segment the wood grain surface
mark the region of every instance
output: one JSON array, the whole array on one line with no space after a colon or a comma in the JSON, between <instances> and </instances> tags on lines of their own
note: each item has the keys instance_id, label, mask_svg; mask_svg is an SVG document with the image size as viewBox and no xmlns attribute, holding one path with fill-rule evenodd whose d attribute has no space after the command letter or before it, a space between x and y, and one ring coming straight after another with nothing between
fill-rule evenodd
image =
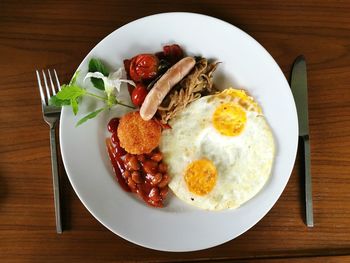
<instances>
[{"instance_id":1,"label":"wood grain surface","mask_svg":"<svg viewBox=\"0 0 350 263\"><path fill-rule=\"evenodd\" d=\"M0 3L0 210L0 262L74 262L145 261L149 262L178 261L240 260L255 262L270 262L271 258L275 258L274 262L349 262L350 244L350 10L350 0L238 1L221 0L157 1L2 1ZM266 216L250 230L234 240L214 248L190 253L166 253L143 248L123 240L105 228L89 213L76 196L63 170L61 170L64 234L56 235L55 229L48 126L43 122L34 70L45 68L56 68L63 82L67 82L84 57L98 42L115 29L135 19L148 15L167 11L185 11L201 13L217 17L235 25L250 34L266 48L278 63L288 80L293 59L300 54L305 54L308 65L310 133L311 140L314 210L315 228L307 228L304 223L304 209L299 156L288 184L280 199Z\"/></svg>"}]
</instances>

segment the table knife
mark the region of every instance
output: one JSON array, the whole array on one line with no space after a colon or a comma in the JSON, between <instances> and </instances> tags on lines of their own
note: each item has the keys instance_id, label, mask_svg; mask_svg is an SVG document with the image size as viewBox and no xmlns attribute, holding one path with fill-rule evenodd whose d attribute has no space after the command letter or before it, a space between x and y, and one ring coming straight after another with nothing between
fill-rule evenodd
<instances>
[{"instance_id":1,"label":"table knife","mask_svg":"<svg viewBox=\"0 0 350 263\"><path fill-rule=\"evenodd\" d=\"M297 57L293 65L291 77L291 88L294 98L296 105L298 117L299 127L299 136L303 145L304 149L305 186L305 193L306 215L306 223L308 227L313 227L314 224L313 219L312 189L310 165L310 148L309 135L308 112L308 101L307 78L307 72L305 59L302 55Z\"/></svg>"}]
</instances>

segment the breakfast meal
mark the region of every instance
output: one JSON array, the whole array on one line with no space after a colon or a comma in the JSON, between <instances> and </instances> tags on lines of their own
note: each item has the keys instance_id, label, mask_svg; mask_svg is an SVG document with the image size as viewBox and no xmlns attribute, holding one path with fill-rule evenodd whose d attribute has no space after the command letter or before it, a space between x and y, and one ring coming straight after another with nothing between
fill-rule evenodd
<instances>
[{"instance_id":1,"label":"breakfast meal","mask_svg":"<svg viewBox=\"0 0 350 263\"><path fill-rule=\"evenodd\" d=\"M90 96L104 101L106 106L89 113L76 124L79 125L95 117L103 111L117 105L128 107L130 111L119 118L111 118L107 127L111 137L106 139L107 150L118 182L125 191L135 193L147 204L154 207L164 207L169 189L180 199L186 203L207 210L219 210L236 208L255 196L263 187L268 180L272 169L275 152L274 138L260 106L245 90L232 88L221 90L214 84L213 75L219 63L203 57L187 56L178 44L164 46L162 51L153 54L143 53L123 61L124 68L111 73L102 62L96 59L90 59L89 70L84 79L90 79L95 88L105 92L105 96L98 95L76 85L77 72L69 85L63 85L61 91L51 98L51 103L58 106L71 105L75 115L78 111L78 106L83 96ZM125 82L133 105L129 105L119 100L118 95Z\"/></svg>"}]
</instances>

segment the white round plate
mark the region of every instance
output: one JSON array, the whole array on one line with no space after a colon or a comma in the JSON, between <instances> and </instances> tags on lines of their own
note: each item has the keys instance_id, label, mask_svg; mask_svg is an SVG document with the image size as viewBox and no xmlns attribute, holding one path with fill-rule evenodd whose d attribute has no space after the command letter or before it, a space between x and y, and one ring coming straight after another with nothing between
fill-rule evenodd
<instances>
[{"instance_id":1,"label":"white round plate","mask_svg":"<svg viewBox=\"0 0 350 263\"><path fill-rule=\"evenodd\" d=\"M95 119L89 121L79 127L75 127L76 121L99 106L92 101L85 100L77 116L73 116L71 108L64 108L61 115L60 136L62 155L67 174L73 187L80 199L93 216L111 231L125 239L142 246L163 251L194 251L212 247L231 240L245 232L259 221L271 208L280 196L288 181L295 161L298 135L298 126L296 108L288 83L276 62L260 44L244 32L230 24L215 18L193 13L165 13L150 16L134 21L116 30L94 47L79 66L80 74L78 81L85 87L91 85L89 81L81 82L87 71L88 62L92 58L99 58L108 64L110 68L115 70L123 65L123 59L130 58L139 53L153 53L161 50L163 45L177 43L189 54L216 59L222 62L215 73L216 83L223 88L231 86L245 88L261 105L264 113L273 131L276 143L276 158L270 179L256 196L237 209L220 212L203 211L188 205L170 194L166 208L159 209L150 207L135 196L122 190L115 179L105 147L105 139L108 135L106 127L109 119L115 116L119 116L125 112L125 108L119 106L110 112L103 113Z\"/></svg>"}]
</instances>

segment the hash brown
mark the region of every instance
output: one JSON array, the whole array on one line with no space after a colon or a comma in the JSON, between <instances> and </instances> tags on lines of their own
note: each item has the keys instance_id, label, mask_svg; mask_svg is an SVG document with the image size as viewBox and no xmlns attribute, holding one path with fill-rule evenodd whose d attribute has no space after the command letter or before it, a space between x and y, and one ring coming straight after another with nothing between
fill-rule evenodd
<instances>
[{"instance_id":1,"label":"hash brown","mask_svg":"<svg viewBox=\"0 0 350 263\"><path fill-rule=\"evenodd\" d=\"M146 121L142 119L139 112L131 112L123 116L120 120L117 132L121 147L122 147L128 152L132 154L142 154L149 153L159 145L161 134L161 127L156 121L152 120Z\"/></svg>"}]
</instances>

